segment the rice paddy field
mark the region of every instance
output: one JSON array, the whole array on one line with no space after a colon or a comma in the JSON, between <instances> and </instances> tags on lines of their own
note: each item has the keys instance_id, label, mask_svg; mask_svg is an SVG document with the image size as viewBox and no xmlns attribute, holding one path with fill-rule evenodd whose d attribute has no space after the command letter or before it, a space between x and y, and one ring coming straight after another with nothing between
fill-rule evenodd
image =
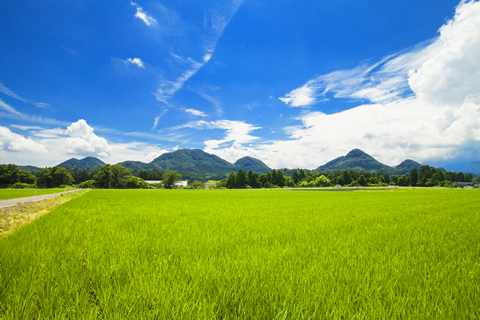
<instances>
[{"instance_id":1,"label":"rice paddy field","mask_svg":"<svg viewBox=\"0 0 480 320\"><path fill-rule=\"evenodd\" d=\"M478 190L412 189L387 191L323 192L272 190L93 190L64 204L0 241L0 319L374 319L480 319L480 194Z\"/></svg>"},{"instance_id":2,"label":"rice paddy field","mask_svg":"<svg viewBox=\"0 0 480 320\"><path fill-rule=\"evenodd\" d=\"M66 189L62 188L53 188L51 189L35 189L21 189L0 189L0 200L4 200L20 198L33 196L38 195L43 195L62 192Z\"/></svg>"}]
</instances>

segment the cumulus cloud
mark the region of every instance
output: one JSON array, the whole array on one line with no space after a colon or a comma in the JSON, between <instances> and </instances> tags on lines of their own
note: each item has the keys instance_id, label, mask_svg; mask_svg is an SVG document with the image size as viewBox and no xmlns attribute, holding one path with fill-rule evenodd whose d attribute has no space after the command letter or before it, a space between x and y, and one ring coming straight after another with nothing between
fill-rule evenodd
<instances>
[{"instance_id":1,"label":"cumulus cloud","mask_svg":"<svg viewBox=\"0 0 480 320\"><path fill-rule=\"evenodd\" d=\"M105 139L97 136L94 132L93 128L89 126L85 120L81 119L76 122L71 124L65 131L65 134L69 136L68 138L64 138L63 143L63 148L67 154L91 155L108 156L110 151L110 147Z\"/></svg>"},{"instance_id":2,"label":"cumulus cloud","mask_svg":"<svg viewBox=\"0 0 480 320\"><path fill-rule=\"evenodd\" d=\"M28 137L26 138L11 131L7 127L0 126L0 147L2 151L1 153L6 152L11 152L34 153L44 153L48 151L42 144L35 142L32 138Z\"/></svg>"},{"instance_id":3,"label":"cumulus cloud","mask_svg":"<svg viewBox=\"0 0 480 320\"><path fill-rule=\"evenodd\" d=\"M408 157L421 162L451 159L472 150L480 156L480 1L463 1L458 5L454 18L439 29L439 36L417 46L388 57L375 64L363 64L351 70L342 70L319 76L306 82L303 86L288 93L280 99L291 107L310 107L327 98L328 91L336 98L360 99L366 103L340 113L328 114L317 111L307 111L297 118L302 124L285 128L285 132L291 139L270 142L261 145L217 148L211 152L233 161L238 157L246 155L257 156L273 167L296 167L315 168L338 156L344 155L353 148L360 148L386 164L395 165Z\"/></svg>"},{"instance_id":4,"label":"cumulus cloud","mask_svg":"<svg viewBox=\"0 0 480 320\"><path fill-rule=\"evenodd\" d=\"M132 64L136 65L141 68L145 68L145 67L142 60L139 58L128 58L127 61Z\"/></svg>"},{"instance_id":5,"label":"cumulus cloud","mask_svg":"<svg viewBox=\"0 0 480 320\"><path fill-rule=\"evenodd\" d=\"M6 163L10 163L41 166L53 166L72 157L81 158L87 156L93 156L98 157L107 163L113 164L127 160L150 162L163 153L168 152L167 150L159 146L142 142L116 143L108 143L106 139L98 136L94 132L94 130L85 120L81 119L76 122L70 124L66 129L57 127L57 128L48 129L37 126L32 126L12 125L11 127L25 131L29 131L30 136L21 135L13 132L7 128L0 126L0 159Z\"/></svg>"},{"instance_id":6,"label":"cumulus cloud","mask_svg":"<svg viewBox=\"0 0 480 320\"><path fill-rule=\"evenodd\" d=\"M461 105L469 94L480 93L480 2L471 2L462 2L457 8L455 18L440 28L440 36L435 43L435 49L420 67L412 72L408 80L409 85L418 97L435 104Z\"/></svg>"},{"instance_id":7,"label":"cumulus cloud","mask_svg":"<svg viewBox=\"0 0 480 320\"><path fill-rule=\"evenodd\" d=\"M149 16L147 12L143 10L143 8L136 3L135 2L131 2L131 5L135 7L136 7L136 11L135 16L136 17L142 20L147 26L151 26L156 24L157 22L153 17Z\"/></svg>"}]
</instances>

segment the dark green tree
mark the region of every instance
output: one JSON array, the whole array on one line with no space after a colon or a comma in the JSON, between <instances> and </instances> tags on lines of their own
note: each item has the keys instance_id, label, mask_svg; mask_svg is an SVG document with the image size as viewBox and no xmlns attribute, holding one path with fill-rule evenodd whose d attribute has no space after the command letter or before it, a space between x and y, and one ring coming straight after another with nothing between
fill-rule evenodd
<instances>
[{"instance_id":1,"label":"dark green tree","mask_svg":"<svg viewBox=\"0 0 480 320\"><path fill-rule=\"evenodd\" d=\"M413 168L410 173L410 182L412 186L416 186L417 185L418 177L418 173L416 169L417 168Z\"/></svg>"},{"instance_id":2,"label":"dark green tree","mask_svg":"<svg viewBox=\"0 0 480 320\"><path fill-rule=\"evenodd\" d=\"M51 187L58 187L64 185L72 185L74 181L74 179L71 174L66 168L60 167L54 167L50 169L51 183Z\"/></svg>"},{"instance_id":3,"label":"dark green tree","mask_svg":"<svg viewBox=\"0 0 480 320\"><path fill-rule=\"evenodd\" d=\"M50 188L51 184L51 172L50 168L42 168L37 174L37 187L44 188Z\"/></svg>"},{"instance_id":4,"label":"dark green tree","mask_svg":"<svg viewBox=\"0 0 480 320\"><path fill-rule=\"evenodd\" d=\"M280 187L281 187L285 186L285 182L284 178L283 173L281 170L277 170L276 173L276 177L274 183L276 185Z\"/></svg>"},{"instance_id":5,"label":"dark green tree","mask_svg":"<svg viewBox=\"0 0 480 320\"><path fill-rule=\"evenodd\" d=\"M27 171L21 170L14 164L10 164L6 165L0 165L0 187L7 187L17 183L34 184L36 179L34 175Z\"/></svg>"},{"instance_id":6,"label":"dark green tree","mask_svg":"<svg viewBox=\"0 0 480 320\"><path fill-rule=\"evenodd\" d=\"M227 180L226 187L229 189L235 189L236 187L236 174L233 172L231 172Z\"/></svg>"},{"instance_id":7,"label":"dark green tree","mask_svg":"<svg viewBox=\"0 0 480 320\"><path fill-rule=\"evenodd\" d=\"M363 175L362 173L358 179L358 181L357 181L360 186L365 186L367 185L367 181Z\"/></svg>"},{"instance_id":8,"label":"dark green tree","mask_svg":"<svg viewBox=\"0 0 480 320\"><path fill-rule=\"evenodd\" d=\"M146 188L147 186L147 184L142 178L133 176L131 174L126 180L126 188L131 189L135 189Z\"/></svg>"},{"instance_id":9,"label":"dark green tree","mask_svg":"<svg viewBox=\"0 0 480 320\"><path fill-rule=\"evenodd\" d=\"M243 169L239 169L236 175L236 188L242 189L247 187L247 174L245 170Z\"/></svg>"},{"instance_id":10,"label":"dark green tree","mask_svg":"<svg viewBox=\"0 0 480 320\"><path fill-rule=\"evenodd\" d=\"M175 170L168 170L164 173L163 177L162 182L164 188L167 189L171 189L175 188L175 183L178 181L182 181L179 179L183 176Z\"/></svg>"},{"instance_id":11,"label":"dark green tree","mask_svg":"<svg viewBox=\"0 0 480 320\"><path fill-rule=\"evenodd\" d=\"M300 180L300 175L298 171L296 169L293 174L293 177L292 178L295 184L297 184Z\"/></svg>"}]
</instances>

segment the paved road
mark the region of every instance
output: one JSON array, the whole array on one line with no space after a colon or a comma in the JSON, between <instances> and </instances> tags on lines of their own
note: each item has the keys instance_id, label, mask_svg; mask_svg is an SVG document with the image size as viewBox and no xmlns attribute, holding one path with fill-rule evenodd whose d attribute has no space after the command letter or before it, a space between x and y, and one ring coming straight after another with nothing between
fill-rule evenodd
<instances>
[{"instance_id":1,"label":"paved road","mask_svg":"<svg viewBox=\"0 0 480 320\"><path fill-rule=\"evenodd\" d=\"M0 201L0 208L11 206L15 205L19 203L32 202L39 201L43 200L60 196L63 192L61 193L50 194L44 195L36 196L13 199L5 200ZM77 191L78 190L75 190L66 192L64 193L68 193Z\"/></svg>"}]
</instances>

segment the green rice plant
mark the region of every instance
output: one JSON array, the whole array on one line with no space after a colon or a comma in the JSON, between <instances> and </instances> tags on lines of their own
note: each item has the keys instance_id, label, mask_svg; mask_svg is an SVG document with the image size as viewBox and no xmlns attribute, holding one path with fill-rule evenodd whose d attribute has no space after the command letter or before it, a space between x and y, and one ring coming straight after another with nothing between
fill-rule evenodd
<instances>
[{"instance_id":1,"label":"green rice plant","mask_svg":"<svg viewBox=\"0 0 480 320\"><path fill-rule=\"evenodd\" d=\"M212 191L162 190L94 190L65 204L0 241L0 319L42 319L283 319L360 318L476 319L480 317L480 203L478 190L450 190L402 189L393 191L320 192L275 190L216 190Z\"/></svg>"}]
</instances>

